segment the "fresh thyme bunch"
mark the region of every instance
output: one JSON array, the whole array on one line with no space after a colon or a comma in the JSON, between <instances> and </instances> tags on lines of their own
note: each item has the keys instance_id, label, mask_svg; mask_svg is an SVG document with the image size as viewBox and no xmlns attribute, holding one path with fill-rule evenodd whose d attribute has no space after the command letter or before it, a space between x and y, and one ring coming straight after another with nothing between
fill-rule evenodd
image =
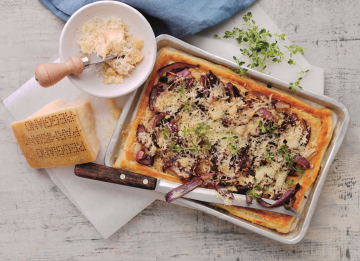
<instances>
[{"instance_id":1,"label":"fresh thyme bunch","mask_svg":"<svg viewBox=\"0 0 360 261\"><path fill-rule=\"evenodd\" d=\"M236 28L232 31L226 31L224 36L220 38L217 34L213 35L219 39L224 38L234 38L241 46L240 50L242 55L239 59L234 55L233 58L239 66L233 70L241 76L246 74L247 69L240 67L246 63L240 60L246 55L250 60L250 64L246 66L250 68L255 68L262 72L264 71L266 67L276 63L286 62L290 65L298 66L300 70L300 77L294 83L290 83L289 89L292 89L295 93L297 87L302 88L300 85L302 78L309 70L304 71L301 66L292 59L292 55L298 53L304 54L304 49L296 45L284 46L287 50L284 52L281 51L277 41L285 40L285 34L272 34L265 29L259 29L259 27L252 18L251 12L248 12L243 18L247 27L247 30ZM285 59L284 56L286 53L290 53L290 59ZM268 39L274 37L275 41L271 44ZM244 47L245 44L247 48Z\"/></svg>"}]
</instances>

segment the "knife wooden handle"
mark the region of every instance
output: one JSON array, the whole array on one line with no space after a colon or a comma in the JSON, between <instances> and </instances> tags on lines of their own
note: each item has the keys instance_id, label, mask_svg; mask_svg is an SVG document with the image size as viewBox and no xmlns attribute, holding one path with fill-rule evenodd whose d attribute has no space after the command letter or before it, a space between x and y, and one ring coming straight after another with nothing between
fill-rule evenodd
<instances>
[{"instance_id":1,"label":"knife wooden handle","mask_svg":"<svg viewBox=\"0 0 360 261\"><path fill-rule=\"evenodd\" d=\"M48 63L42 64L37 67L35 71L35 77L39 84L43 87L49 87L54 85L64 78L66 76L70 74L78 75L82 74L84 70L84 66L83 62L81 58L77 56L73 56L65 63Z\"/></svg>"},{"instance_id":2,"label":"knife wooden handle","mask_svg":"<svg viewBox=\"0 0 360 261\"><path fill-rule=\"evenodd\" d=\"M155 190L156 184L157 179L155 178L146 176L139 174L101 165L93 163L84 163L86 164L75 165L75 175L80 177L102 181L107 182L119 184L128 186L151 190Z\"/></svg>"}]
</instances>

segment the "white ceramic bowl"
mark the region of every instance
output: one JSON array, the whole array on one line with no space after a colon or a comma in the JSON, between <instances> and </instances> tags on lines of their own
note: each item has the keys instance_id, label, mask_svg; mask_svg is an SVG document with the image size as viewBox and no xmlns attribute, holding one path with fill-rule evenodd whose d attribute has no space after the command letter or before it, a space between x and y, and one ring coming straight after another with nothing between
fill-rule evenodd
<instances>
[{"instance_id":1,"label":"white ceramic bowl","mask_svg":"<svg viewBox=\"0 0 360 261\"><path fill-rule=\"evenodd\" d=\"M123 84L112 84L106 85L102 83L103 76L98 76L97 69L99 65L92 65L79 76L69 75L68 77L73 84L81 90L91 95L106 98L112 98L121 96L131 92L141 86L149 76L153 68L155 62L157 49L155 37L152 29L150 25L143 15L135 9L123 3L115 1L100 1L84 6L72 15L64 27L60 39L60 44L59 49L61 62L66 62L72 56L76 55L81 57L80 49L76 42L77 42L79 35L78 29L87 21L95 17L107 18L113 16L119 17L129 24L131 30L134 36L144 40L144 46L141 51L144 55L143 60L130 72L130 76L125 76Z\"/></svg>"}]
</instances>

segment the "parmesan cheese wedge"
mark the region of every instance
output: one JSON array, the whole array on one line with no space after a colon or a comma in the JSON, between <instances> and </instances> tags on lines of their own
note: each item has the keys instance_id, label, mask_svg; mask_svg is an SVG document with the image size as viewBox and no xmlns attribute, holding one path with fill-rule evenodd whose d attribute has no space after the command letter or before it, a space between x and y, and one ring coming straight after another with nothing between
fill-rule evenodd
<instances>
[{"instance_id":1,"label":"parmesan cheese wedge","mask_svg":"<svg viewBox=\"0 0 360 261\"><path fill-rule=\"evenodd\" d=\"M35 168L41 168L65 166L90 162L95 160L101 147L100 140L97 138L95 128L95 119L91 104L87 99L80 100L68 103L62 100L56 100L50 103L34 114L26 119L12 123L12 128L21 149L30 167Z\"/></svg>"}]
</instances>

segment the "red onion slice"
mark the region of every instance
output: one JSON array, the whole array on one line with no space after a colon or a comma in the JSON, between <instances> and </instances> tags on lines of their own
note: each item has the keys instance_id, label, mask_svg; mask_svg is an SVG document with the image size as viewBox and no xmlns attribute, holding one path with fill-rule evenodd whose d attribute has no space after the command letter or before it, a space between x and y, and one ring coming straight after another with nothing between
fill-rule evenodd
<instances>
[{"instance_id":1,"label":"red onion slice","mask_svg":"<svg viewBox=\"0 0 360 261\"><path fill-rule=\"evenodd\" d=\"M138 125L137 131L136 133L137 141L142 144L145 144L146 142L146 140L142 140L139 136L140 133L145 132L146 132L145 127L144 125Z\"/></svg>"},{"instance_id":2,"label":"red onion slice","mask_svg":"<svg viewBox=\"0 0 360 261\"><path fill-rule=\"evenodd\" d=\"M159 88L158 90L157 85L154 85L152 88L152 89L149 96L149 107L152 112L155 108L155 106L156 100L159 92Z\"/></svg>"},{"instance_id":3,"label":"red onion slice","mask_svg":"<svg viewBox=\"0 0 360 261\"><path fill-rule=\"evenodd\" d=\"M179 176L187 179L190 178L191 174L191 173L183 171L182 171L177 167L174 165L172 165L169 169L175 173Z\"/></svg>"},{"instance_id":4,"label":"red onion slice","mask_svg":"<svg viewBox=\"0 0 360 261\"><path fill-rule=\"evenodd\" d=\"M214 75L210 69L208 74L206 74L206 76L209 84L212 88L215 85L220 84L221 81L220 80L215 74Z\"/></svg>"},{"instance_id":5,"label":"red onion slice","mask_svg":"<svg viewBox=\"0 0 360 261\"><path fill-rule=\"evenodd\" d=\"M234 96L237 97L241 97L240 93L237 87L233 85L234 92Z\"/></svg>"},{"instance_id":6,"label":"red onion slice","mask_svg":"<svg viewBox=\"0 0 360 261\"><path fill-rule=\"evenodd\" d=\"M292 208L292 207L294 204L296 200L296 197L295 196L291 196L291 197L288 203L284 204L285 209L289 209Z\"/></svg>"},{"instance_id":7,"label":"red onion slice","mask_svg":"<svg viewBox=\"0 0 360 261\"><path fill-rule=\"evenodd\" d=\"M173 70L173 69L185 67L186 68L197 68L197 66L191 64L179 62L175 63L173 63L165 66L161 68L157 71L157 74L160 76L164 74L166 72Z\"/></svg>"},{"instance_id":8,"label":"red onion slice","mask_svg":"<svg viewBox=\"0 0 360 261\"><path fill-rule=\"evenodd\" d=\"M252 91L248 94L251 94L257 97L258 98L259 98L265 101L269 101L269 98L265 95L259 92L255 91Z\"/></svg>"},{"instance_id":9,"label":"red onion slice","mask_svg":"<svg viewBox=\"0 0 360 261\"><path fill-rule=\"evenodd\" d=\"M255 112L258 114L262 117L269 120L273 122L277 121L276 120L273 114L269 111L265 109L261 109L263 108L259 109Z\"/></svg>"},{"instance_id":10,"label":"red onion slice","mask_svg":"<svg viewBox=\"0 0 360 261\"><path fill-rule=\"evenodd\" d=\"M291 107L290 104L280 101L277 101L275 104L275 108L278 109L286 109Z\"/></svg>"},{"instance_id":11,"label":"red onion slice","mask_svg":"<svg viewBox=\"0 0 360 261\"><path fill-rule=\"evenodd\" d=\"M169 192L165 195L166 202L170 203L175 200L185 195L193 190L198 187L202 185L203 181L204 180L199 179L195 179L195 180L189 182L178 187L177 187Z\"/></svg>"},{"instance_id":12,"label":"red onion slice","mask_svg":"<svg viewBox=\"0 0 360 261\"><path fill-rule=\"evenodd\" d=\"M213 173L208 173L201 175L200 178L205 181L207 179L213 176L215 174Z\"/></svg>"},{"instance_id":13,"label":"red onion slice","mask_svg":"<svg viewBox=\"0 0 360 261\"><path fill-rule=\"evenodd\" d=\"M200 84L206 89L207 89L206 84L206 77L203 75L201 75L200 80Z\"/></svg>"},{"instance_id":14,"label":"red onion slice","mask_svg":"<svg viewBox=\"0 0 360 261\"><path fill-rule=\"evenodd\" d=\"M140 150L140 151L137 152L136 157L136 161L138 161L144 158L145 154L145 152Z\"/></svg>"},{"instance_id":15,"label":"red onion slice","mask_svg":"<svg viewBox=\"0 0 360 261\"><path fill-rule=\"evenodd\" d=\"M225 88L227 96L229 96L231 98L235 97L234 91L234 87L232 83L230 82L229 81L226 85L226 88Z\"/></svg>"},{"instance_id":16,"label":"red onion slice","mask_svg":"<svg viewBox=\"0 0 360 261\"><path fill-rule=\"evenodd\" d=\"M250 204L252 203L252 199L250 195L247 193L246 194L246 201L249 205Z\"/></svg>"},{"instance_id":17,"label":"red onion slice","mask_svg":"<svg viewBox=\"0 0 360 261\"><path fill-rule=\"evenodd\" d=\"M187 87L186 89L188 93L190 91L190 87L191 87L195 79L196 78L191 77L193 78L190 78L190 80L188 80L187 84L186 88Z\"/></svg>"},{"instance_id":18,"label":"red onion slice","mask_svg":"<svg viewBox=\"0 0 360 261\"><path fill-rule=\"evenodd\" d=\"M292 171L291 169L287 176L298 177L298 175L296 171L297 170L292 169Z\"/></svg>"},{"instance_id":19,"label":"red onion slice","mask_svg":"<svg viewBox=\"0 0 360 261\"><path fill-rule=\"evenodd\" d=\"M215 187L219 194L225 197L227 197L232 200L235 198L231 192L225 187L217 182L215 185Z\"/></svg>"},{"instance_id":20,"label":"red onion slice","mask_svg":"<svg viewBox=\"0 0 360 261\"><path fill-rule=\"evenodd\" d=\"M305 147L308 143L310 139L311 133L311 127L309 123L305 120L303 119L303 131L304 133L306 129L307 131L306 140L304 145Z\"/></svg>"},{"instance_id":21,"label":"red onion slice","mask_svg":"<svg viewBox=\"0 0 360 261\"><path fill-rule=\"evenodd\" d=\"M298 120L298 115L296 113L292 113L290 116L290 121L293 122L297 120Z\"/></svg>"},{"instance_id":22,"label":"red onion slice","mask_svg":"<svg viewBox=\"0 0 360 261\"><path fill-rule=\"evenodd\" d=\"M240 194L246 194L247 191L251 189L251 183L246 184L248 185L242 186L237 186L238 192Z\"/></svg>"},{"instance_id":23,"label":"red onion slice","mask_svg":"<svg viewBox=\"0 0 360 261\"><path fill-rule=\"evenodd\" d=\"M159 120L163 117L170 114L166 113L159 113L161 114L156 115L153 121L153 129L154 133L156 129L156 126Z\"/></svg>"},{"instance_id":24,"label":"red onion slice","mask_svg":"<svg viewBox=\"0 0 360 261\"><path fill-rule=\"evenodd\" d=\"M248 175L255 176L255 172L252 170L249 170L245 171L241 174L245 177L246 177L250 176ZM250 184L249 182L248 186Z\"/></svg>"},{"instance_id":25,"label":"red onion slice","mask_svg":"<svg viewBox=\"0 0 360 261\"><path fill-rule=\"evenodd\" d=\"M154 160L155 156L150 156L145 154L145 152L141 150L142 151L138 151L136 156L136 160L139 164L146 165L153 165Z\"/></svg>"},{"instance_id":26,"label":"red onion slice","mask_svg":"<svg viewBox=\"0 0 360 261\"><path fill-rule=\"evenodd\" d=\"M169 168L175 163L178 158L170 158L172 159L168 159L164 164L163 167L163 171L164 171Z\"/></svg>"},{"instance_id":27,"label":"red onion slice","mask_svg":"<svg viewBox=\"0 0 360 261\"><path fill-rule=\"evenodd\" d=\"M185 68L185 69L177 73L176 74L181 77L184 78L185 78L191 75L191 73L189 69Z\"/></svg>"},{"instance_id":28,"label":"red onion slice","mask_svg":"<svg viewBox=\"0 0 360 261\"><path fill-rule=\"evenodd\" d=\"M262 206L269 208L277 207L285 204L290 198L293 194L294 194L295 190L291 188L289 188L282 196L280 199L273 204L270 204L266 202L260 198L259 197L258 201Z\"/></svg>"},{"instance_id":29,"label":"red onion slice","mask_svg":"<svg viewBox=\"0 0 360 261\"><path fill-rule=\"evenodd\" d=\"M295 160L297 163L302 165L307 169L311 168L311 166L310 162L303 157L299 155L296 155L295 158Z\"/></svg>"},{"instance_id":30,"label":"red onion slice","mask_svg":"<svg viewBox=\"0 0 360 261\"><path fill-rule=\"evenodd\" d=\"M172 133L174 133L178 132L178 125L173 123L167 123L167 125Z\"/></svg>"}]
</instances>

